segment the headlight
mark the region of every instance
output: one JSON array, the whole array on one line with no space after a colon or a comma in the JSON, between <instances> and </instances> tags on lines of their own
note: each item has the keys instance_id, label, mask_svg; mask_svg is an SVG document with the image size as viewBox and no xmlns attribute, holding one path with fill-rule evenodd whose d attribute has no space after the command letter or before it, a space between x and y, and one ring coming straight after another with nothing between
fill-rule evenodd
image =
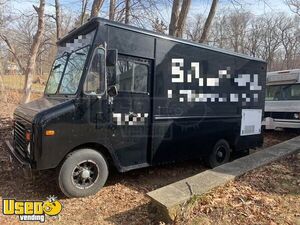
<instances>
[{"instance_id":1,"label":"headlight","mask_svg":"<svg viewBox=\"0 0 300 225\"><path fill-rule=\"evenodd\" d=\"M294 113L294 117L295 119L299 119L299 113Z\"/></svg>"},{"instance_id":2,"label":"headlight","mask_svg":"<svg viewBox=\"0 0 300 225\"><path fill-rule=\"evenodd\" d=\"M27 147L27 151L30 156L30 146L31 148L30 144L30 142Z\"/></svg>"}]
</instances>

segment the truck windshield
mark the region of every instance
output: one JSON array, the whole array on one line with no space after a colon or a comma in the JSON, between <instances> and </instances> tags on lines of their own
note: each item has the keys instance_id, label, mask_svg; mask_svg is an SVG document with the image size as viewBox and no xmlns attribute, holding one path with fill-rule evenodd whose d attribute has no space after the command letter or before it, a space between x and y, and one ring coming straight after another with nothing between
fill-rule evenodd
<instances>
[{"instance_id":1,"label":"truck windshield","mask_svg":"<svg viewBox=\"0 0 300 225\"><path fill-rule=\"evenodd\" d=\"M79 83L81 78L88 53L90 46L86 46L80 49L79 49L59 58L54 62L50 75L45 91L45 94L53 94L57 93L57 89L59 88L58 94L75 94L77 91ZM60 83L60 88L59 86Z\"/></svg>"},{"instance_id":2,"label":"truck windshield","mask_svg":"<svg viewBox=\"0 0 300 225\"><path fill-rule=\"evenodd\" d=\"M60 94L75 94L77 91L78 87L83 71L83 69L85 64L89 49L89 46L87 46L74 52L70 54L66 67L64 75L62 79L61 85L59 91Z\"/></svg>"},{"instance_id":3,"label":"truck windshield","mask_svg":"<svg viewBox=\"0 0 300 225\"><path fill-rule=\"evenodd\" d=\"M46 94L54 94L57 92L58 86L60 82L65 66L66 62L68 57L65 55L55 60L55 61L51 70L51 71L47 85L45 91Z\"/></svg>"}]
</instances>

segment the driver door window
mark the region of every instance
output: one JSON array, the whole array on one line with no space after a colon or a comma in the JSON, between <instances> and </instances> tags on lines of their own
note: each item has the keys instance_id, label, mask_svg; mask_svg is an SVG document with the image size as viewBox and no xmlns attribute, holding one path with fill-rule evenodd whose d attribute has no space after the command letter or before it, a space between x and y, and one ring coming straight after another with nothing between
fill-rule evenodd
<instances>
[{"instance_id":1,"label":"driver door window","mask_svg":"<svg viewBox=\"0 0 300 225\"><path fill-rule=\"evenodd\" d=\"M147 93L148 91L148 83L149 65L141 60L140 61L129 58L124 57L120 57L117 64L116 79L116 85L119 91L122 91L136 93Z\"/></svg>"},{"instance_id":2,"label":"driver door window","mask_svg":"<svg viewBox=\"0 0 300 225\"><path fill-rule=\"evenodd\" d=\"M104 49L100 48L99 48L95 50L88 73L86 79L84 86L84 91L86 94L93 95L97 95L102 93L104 89L103 85L102 85L101 81L104 77L104 72L105 72L104 68L105 64L105 53Z\"/></svg>"}]
</instances>

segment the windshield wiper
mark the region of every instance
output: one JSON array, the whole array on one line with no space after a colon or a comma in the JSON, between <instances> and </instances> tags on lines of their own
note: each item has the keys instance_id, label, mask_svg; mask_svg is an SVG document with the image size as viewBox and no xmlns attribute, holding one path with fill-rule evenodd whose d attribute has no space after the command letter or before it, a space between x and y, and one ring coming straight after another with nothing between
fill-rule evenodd
<instances>
[{"instance_id":1,"label":"windshield wiper","mask_svg":"<svg viewBox=\"0 0 300 225\"><path fill-rule=\"evenodd\" d=\"M79 52L75 52L75 54L79 55L84 56L87 54L85 53Z\"/></svg>"},{"instance_id":2,"label":"windshield wiper","mask_svg":"<svg viewBox=\"0 0 300 225\"><path fill-rule=\"evenodd\" d=\"M61 64L56 65L53 69L54 70L55 70L61 67Z\"/></svg>"}]
</instances>

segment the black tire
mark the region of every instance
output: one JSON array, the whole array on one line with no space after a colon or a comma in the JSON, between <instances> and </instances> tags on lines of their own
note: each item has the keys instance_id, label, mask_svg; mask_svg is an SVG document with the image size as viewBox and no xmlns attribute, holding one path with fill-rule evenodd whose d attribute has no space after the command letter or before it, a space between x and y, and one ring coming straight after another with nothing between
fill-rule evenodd
<instances>
[{"instance_id":1,"label":"black tire","mask_svg":"<svg viewBox=\"0 0 300 225\"><path fill-rule=\"evenodd\" d=\"M62 164L59 169L58 179L58 183L61 190L67 197L83 197L93 195L99 191L104 185L107 179L108 175L108 166L106 161L102 154L92 149L80 149L71 153L67 156L65 160Z\"/></svg>"},{"instance_id":2,"label":"black tire","mask_svg":"<svg viewBox=\"0 0 300 225\"><path fill-rule=\"evenodd\" d=\"M230 158L230 153L231 151L229 145L227 141L223 139L220 139L215 145L210 153L207 157L206 160L206 164L211 168L213 168L219 166L228 162Z\"/></svg>"}]
</instances>

